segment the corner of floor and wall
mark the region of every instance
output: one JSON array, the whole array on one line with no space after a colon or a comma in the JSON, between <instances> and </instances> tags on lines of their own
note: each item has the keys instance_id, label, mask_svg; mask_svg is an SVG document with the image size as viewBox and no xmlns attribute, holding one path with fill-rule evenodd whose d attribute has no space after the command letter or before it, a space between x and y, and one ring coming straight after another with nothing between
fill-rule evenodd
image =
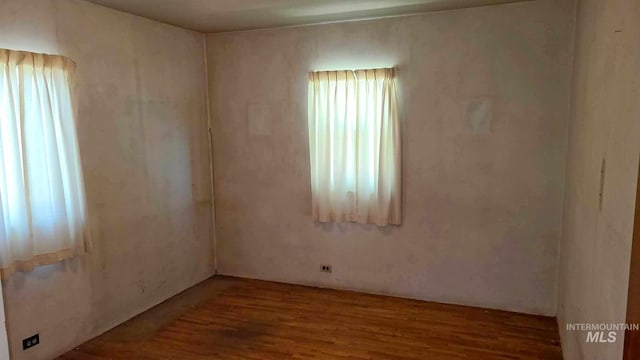
<instances>
[{"instance_id":1,"label":"corner of floor and wall","mask_svg":"<svg viewBox=\"0 0 640 360\"><path fill-rule=\"evenodd\" d=\"M0 6L0 47L67 55L78 63L78 132L92 225L93 249L85 256L3 281L7 326L12 359L51 359L218 272L228 275L353 290L558 317L565 359L621 359L622 342L606 345L585 344L582 334L563 330L569 322L624 322L640 130L638 96L640 49L635 45L640 23L639 3L633 0L601 1L575 0L542 0L365 21L205 35L76 0L4 0ZM402 106L404 225L384 228L355 225L318 225L311 222L306 127L306 80L308 70L397 66ZM476 100L490 105L491 133L478 135L465 121L465 107ZM39 332L41 344L23 353L20 340ZM603 158L607 163L602 207L598 198ZM332 264L331 276L319 271L320 264ZM213 224L213 192L215 196L215 230Z\"/></svg>"}]
</instances>

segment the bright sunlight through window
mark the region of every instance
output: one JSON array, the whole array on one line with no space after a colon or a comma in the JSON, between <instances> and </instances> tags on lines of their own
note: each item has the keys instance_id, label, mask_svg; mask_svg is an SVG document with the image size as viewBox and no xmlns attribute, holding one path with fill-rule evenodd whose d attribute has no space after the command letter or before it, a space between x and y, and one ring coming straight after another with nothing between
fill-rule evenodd
<instances>
[{"instance_id":1,"label":"bright sunlight through window","mask_svg":"<svg viewBox=\"0 0 640 360\"><path fill-rule=\"evenodd\" d=\"M87 237L86 204L75 126L71 90L71 78L75 68L73 61L63 57L0 49L0 269L1 276L5 277L16 271L31 271L35 266L53 263L84 252L84 243Z\"/></svg>"},{"instance_id":2,"label":"bright sunlight through window","mask_svg":"<svg viewBox=\"0 0 640 360\"><path fill-rule=\"evenodd\" d=\"M373 223L381 226L401 223L401 153L399 124L394 69L375 69L371 70L313 72L309 74L308 120L313 219L320 222L346 222Z\"/></svg>"}]
</instances>

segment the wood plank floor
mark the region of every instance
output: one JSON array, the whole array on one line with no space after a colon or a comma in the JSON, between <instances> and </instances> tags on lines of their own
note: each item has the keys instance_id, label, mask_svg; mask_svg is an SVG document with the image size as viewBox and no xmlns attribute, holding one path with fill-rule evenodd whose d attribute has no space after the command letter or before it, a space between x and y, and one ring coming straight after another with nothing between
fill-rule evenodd
<instances>
[{"instance_id":1,"label":"wood plank floor","mask_svg":"<svg viewBox=\"0 0 640 360\"><path fill-rule=\"evenodd\" d=\"M444 359L562 359L555 319L493 310L443 304L253 280L216 276L177 296L60 357L65 360L92 359L256 359Z\"/></svg>"}]
</instances>

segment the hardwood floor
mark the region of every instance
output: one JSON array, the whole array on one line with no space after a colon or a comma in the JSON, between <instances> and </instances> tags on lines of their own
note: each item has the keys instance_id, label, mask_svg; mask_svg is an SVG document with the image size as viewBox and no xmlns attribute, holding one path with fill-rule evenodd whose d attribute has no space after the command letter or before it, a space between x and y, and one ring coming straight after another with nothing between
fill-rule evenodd
<instances>
[{"instance_id":1,"label":"hardwood floor","mask_svg":"<svg viewBox=\"0 0 640 360\"><path fill-rule=\"evenodd\" d=\"M65 360L92 359L291 359L522 359L562 359L555 319L507 312L324 289L253 280L217 276L198 285L60 357Z\"/></svg>"}]
</instances>

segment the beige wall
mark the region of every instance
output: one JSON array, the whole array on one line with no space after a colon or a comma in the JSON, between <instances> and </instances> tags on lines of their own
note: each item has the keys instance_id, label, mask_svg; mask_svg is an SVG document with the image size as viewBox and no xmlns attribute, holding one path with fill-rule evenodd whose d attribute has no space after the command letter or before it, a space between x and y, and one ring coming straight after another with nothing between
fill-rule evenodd
<instances>
[{"instance_id":1,"label":"beige wall","mask_svg":"<svg viewBox=\"0 0 640 360\"><path fill-rule=\"evenodd\" d=\"M2 291L0 291L0 360L5 360L9 359L9 346L7 333L6 328L6 320L4 308L4 300Z\"/></svg>"},{"instance_id":2,"label":"beige wall","mask_svg":"<svg viewBox=\"0 0 640 360\"><path fill-rule=\"evenodd\" d=\"M623 334L618 333L618 340L612 344L585 344L586 332L565 332L565 323L619 323L625 321L626 305L640 141L640 48L637 43L640 32L640 2L633 0L603 1L598 0L580 0L578 13L569 150L560 264L559 321L566 359L615 360L622 358ZM606 159L605 176L602 209L599 209L600 171L602 159Z\"/></svg>"},{"instance_id":3,"label":"beige wall","mask_svg":"<svg viewBox=\"0 0 640 360\"><path fill-rule=\"evenodd\" d=\"M557 250L562 212L574 9L571 1L538 0L534 2L436 13L393 19L211 35L207 39L214 140L215 181L220 271L227 274L552 315L556 312ZM49 359L213 274L204 87L203 35L73 0L4 0L0 5L0 47L68 55L78 63L79 135L92 218L93 251L85 257L16 276L3 283L10 343L15 359ZM640 4L632 0L607 1L581 0L578 16L572 107L560 263L559 317L561 330L566 322L624 322L640 130L638 96L640 49L635 46L640 29ZM310 217L306 113L306 73L311 70L392 66L399 66L404 144L404 224L400 227L313 224ZM620 359L622 344L586 346L583 333L562 332L566 359ZM464 119L467 102L480 99L492 103L492 133L475 134ZM603 208L597 209L601 159L607 161ZM21 339L39 331L43 343L25 353L21 349ZM319 273L319 264L333 264L333 274ZM249 106L266 116L249 119Z\"/></svg>"},{"instance_id":4,"label":"beige wall","mask_svg":"<svg viewBox=\"0 0 640 360\"><path fill-rule=\"evenodd\" d=\"M219 271L223 274L349 289L446 302L553 315L556 310L557 267L567 138L573 18L573 1L541 0L533 2L442 12L393 19L208 35L209 82L214 132L214 163ZM395 66L399 67L402 108L403 147L404 225L384 228L358 225L318 225L311 221L306 117L307 72L311 70ZM464 117L467 102L483 98L493 104L491 134L474 134ZM319 272L320 263L334 265L331 275ZM265 115L249 118L254 111Z\"/></svg>"},{"instance_id":5,"label":"beige wall","mask_svg":"<svg viewBox=\"0 0 640 360\"><path fill-rule=\"evenodd\" d=\"M18 274L3 284L10 342L14 359L49 359L133 316L213 274L213 249L211 240L209 163L206 129L203 35L74 0L1 0L0 5L0 47L64 54L78 63L79 140L92 222L93 249L89 255L57 265L43 267L30 274ZM25 352L21 348L21 338L40 332L41 344Z\"/></svg>"}]
</instances>

